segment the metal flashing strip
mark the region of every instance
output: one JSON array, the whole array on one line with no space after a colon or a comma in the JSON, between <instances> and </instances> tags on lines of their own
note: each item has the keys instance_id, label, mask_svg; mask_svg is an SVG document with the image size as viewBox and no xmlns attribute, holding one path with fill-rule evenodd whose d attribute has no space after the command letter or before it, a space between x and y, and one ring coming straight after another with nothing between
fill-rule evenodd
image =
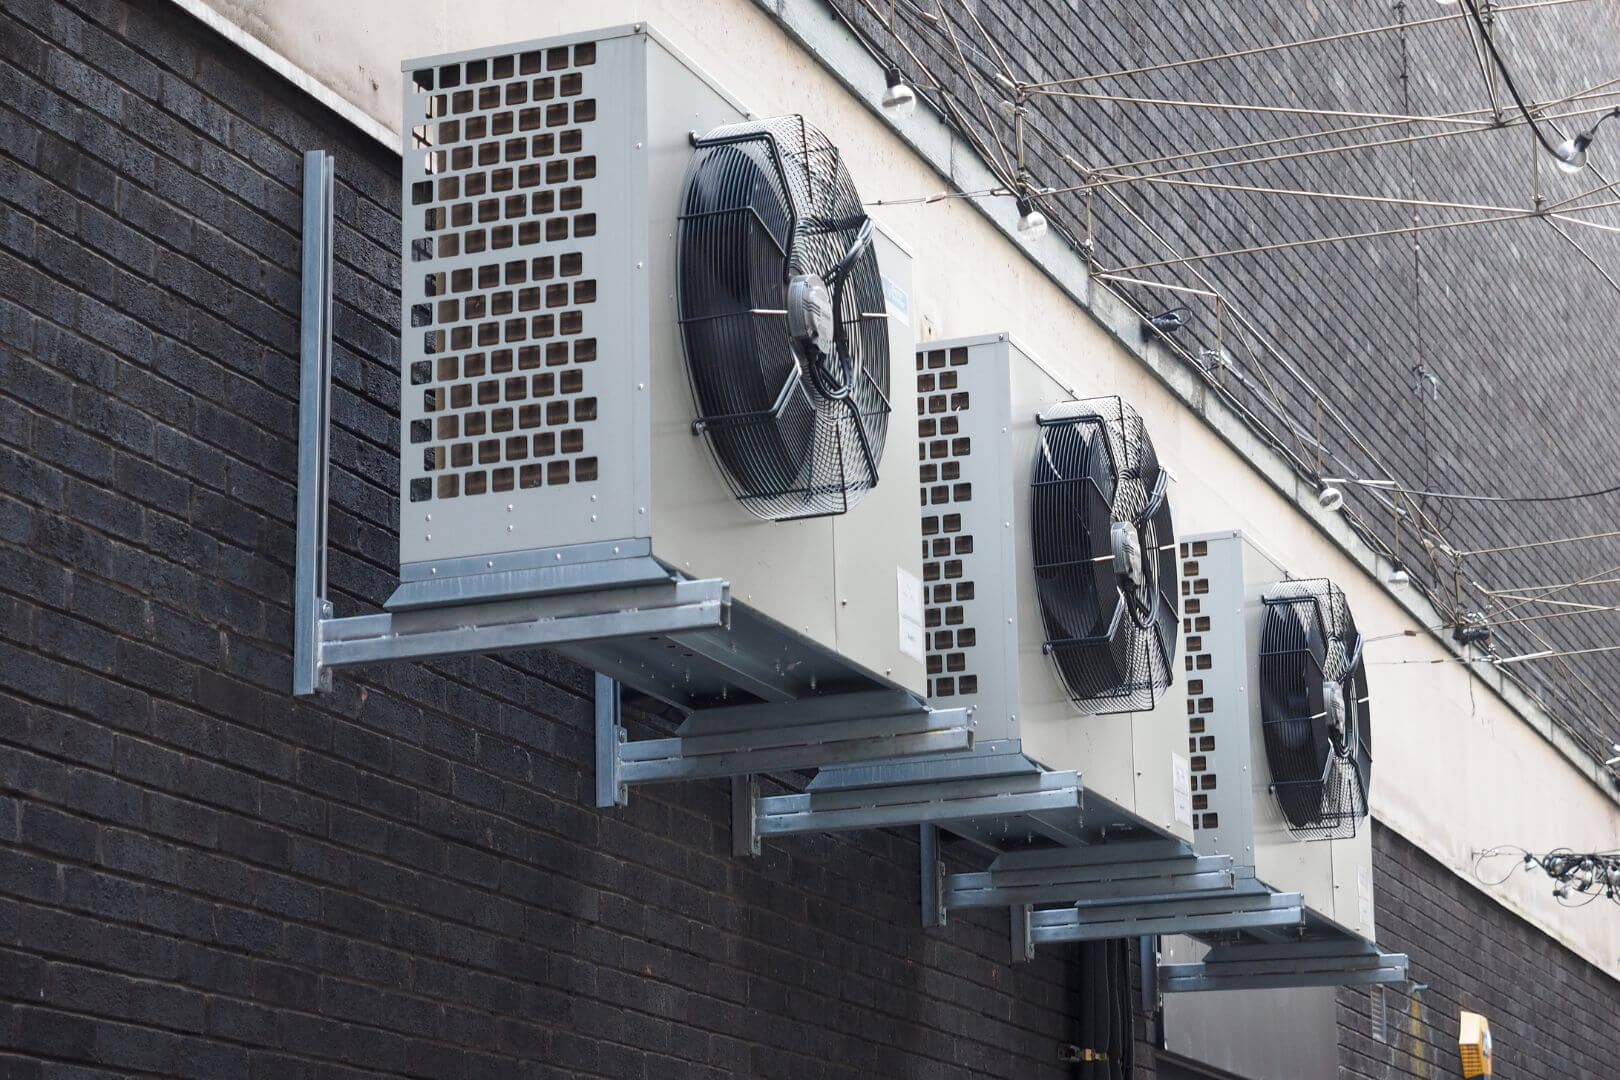
<instances>
[{"instance_id":1,"label":"metal flashing strip","mask_svg":"<svg viewBox=\"0 0 1620 1080\"><path fill-rule=\"evenodd\" d=\"M1375 945L1358 938L1306 941L1284 944L1241 944L1216 946L1199 963L1160 965L1158 975L1161 991L1168 993L1245 989L1276 989L1316 986L1362 985L1386 984L1407 981L1408 959L1405 954L1382 953Z\"/></svg>"},{"instance_id":2,"label":"metal flashing strip","mask_svg":"<svg viewBox=\"0 0 1620 1080\"><path fill-rule=\"evenodd\" d=\"M618 683L608 675L596 675L597 806L625 805L630 786L688 780L748 777L755 773L788 771L898 756L966 751L972 745L972 724L965 710L934 710L903 691L872 691L704 709L693 712L672 737L629 741L622 720L622 694ZM739 808L740 819L752 826L750 807L758 800L757 786L742 786L749 807ZM748 849L757 849L757 832L750 831Z\"/></svg>"}]
</instances>

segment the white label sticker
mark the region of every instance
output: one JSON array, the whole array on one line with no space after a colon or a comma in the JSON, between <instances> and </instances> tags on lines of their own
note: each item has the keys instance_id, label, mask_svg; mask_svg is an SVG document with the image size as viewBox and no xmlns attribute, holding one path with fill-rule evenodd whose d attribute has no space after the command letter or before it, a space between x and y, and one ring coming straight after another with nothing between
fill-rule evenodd
<instances>
[{"instance_id":1,"label":"white label sticker","mask_svg":"<svg viewBox=\"0 0 1620 1080\"><path fill-rule=\"evenodd\" d=\"M1358 902L1358 930L1369 933L1373 930L1374 916L1374 900L1371 867L1364 864L1358 867L1357 880Z\"/></svg>"},{"instance_id":2,"label":"white label sticker","mask_svg":"<svg viewBox=\"0 0 1620 1080\"><path fill-rule=\"evenodd\" d=\"M1192 809L1190 763L1186 756L1172 753L1172 775L1174 819L1178 822L1189 826L1193 825Z\"/></svg>"},{"instance_id":3,"label":"white label sticker","mask_svg":"<svg viewBox=\"0 0 1620 1080\"><path fill-rule=\"evenodd\" d=\"M886 308L889 315L903 323L910 325L909 308L909 297L907 292L887 276L881 276L881 282L886 302Z\"/></svg>"},{"instance_id":4,"label":"white label sticker","mask_svg":"<svg viewBox=\"0 0 1620 1080\"><path fill-rule=\"evenodd\" d=\"M900 652L920 662L924 660L923 601L924 594L921 580L903 568L897 568L898 630L898 647Z\"/></svg>"}]
</instances>

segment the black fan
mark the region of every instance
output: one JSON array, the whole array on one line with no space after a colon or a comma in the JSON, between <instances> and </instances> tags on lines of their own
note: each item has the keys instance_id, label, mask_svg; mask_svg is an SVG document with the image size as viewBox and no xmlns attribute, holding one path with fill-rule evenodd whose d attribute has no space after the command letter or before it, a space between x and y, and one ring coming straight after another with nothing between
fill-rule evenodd
<instances>
[{"instance_id":1,"label":"black fan","mask_svg":"<svg viewBox=\"0 0 1620 1080\"><path fill-rule=\"evenodd\" d=\"M883 288L872 240L872 226L836 147L800 117L782 117L720 127L698 139L681 198L678 239L679 313L688 371L698 411L693 433L704 433L736 497L758 517L775 520L844 513L877 483L889 412L889 349Z\"/></svg>"},{"instance_id":2,"label":"black fan","mask_svg":"<svg viewBox=\"0 0 1620 1080\"><path fill-rule=\"evenodd\" d=\"M1367 811L1372 762L1368 694L1360 637L1342 591L1324 579L1282 582L1265 591L1259 662L1262 728L1272 788L1293 834L1304 839L1333 839L1353 836Z\"/></svg>"},{"instance_id":3,"label":"black fan","mask_svg":"<svg viewBox=\"0 0 1620 1080\"><path fill-rule=\"evenodd\" d=\"M1160 465L1140 416L1117 397L1063 403L1041 414L1032 485L1032 537L1035 573L1046 638L1044 648L1054 659L1070 697L1092 714L1150 709L1169 684L1179 625L1175 540L1167 495L1168 475Z\"/></svg>"}]
</instances>

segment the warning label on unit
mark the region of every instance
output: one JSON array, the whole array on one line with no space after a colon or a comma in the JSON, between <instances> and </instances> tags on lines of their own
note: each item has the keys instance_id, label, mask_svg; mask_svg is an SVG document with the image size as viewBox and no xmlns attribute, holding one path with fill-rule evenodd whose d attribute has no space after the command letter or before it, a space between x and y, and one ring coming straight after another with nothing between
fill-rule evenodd
<instances>
[{"instance_id":1,"label":"warning label on unit","mask_svg":"<svg viewBox=\"0 0 1620 1080\"><path fill-rule=\"evenodd\" d=\"M924 592L921 580L903 568L897 568L898 622L898 647L900 652L920 662L924 660L924 635L923 622Z\"/></svg>"},{"instance_id":2,"label":"warning label on unit","mask_svg":"<svg viewBox=\"0 0 1620 1080\"><path fill-rule=\"evenodd\" d=\"M1189 826L1193 826L1190 767L1189 759L1185 756L1173 753L1172 759L1173 812L1175 821Z\"/></svg>"},{"instance_id":3,"label":"warning label on unit","mask_svg":"<svg viewBox=\"0 0 1620 1080\"><path fill-rule=\"evenodd\" d=\"M886 275L880 275L885 298L887 311L890 316L908 325L910 324L909 297L908 292Z\"/></svg>"}]
</instances>

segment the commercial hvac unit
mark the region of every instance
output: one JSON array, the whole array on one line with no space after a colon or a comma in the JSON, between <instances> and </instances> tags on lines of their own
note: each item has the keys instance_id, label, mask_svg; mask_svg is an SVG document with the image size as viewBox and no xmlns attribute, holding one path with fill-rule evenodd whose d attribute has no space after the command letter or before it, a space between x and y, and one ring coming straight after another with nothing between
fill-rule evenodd
<instances>
[{"instance_id":1,"label":"commercial hvac unit","mask_svg":"<svg viewBox=\"0 0 1620 1080\"><path fill-rule=\"evenodd\" d=\"M910 798L909 781L998 775L1047 776L1084 772L1085 812L1062 830L1060 843L1127 832L1186 841L1192 837L1180 670L1175 662L1179 624L1176 551L1169 502L1172 483L1138 414L1119 397L1083 398L1063 374L1033 359L1004 333L920 344L915 359L922 567L929 698L933 703L972 709L977 743L973 756L949 763L913 762L827 772L811 791L891 785L897 798ZM996 833L1006 826L999 819L982 827Z\"/></svg>"},{"instance_id":2,"label":"commercial hvac unit","mask_svg":"<svg viewBox=\"0 0 1620 1080\"><path fill-rule=\"evenodd\" d=\"M1405 957L1377 953L1368 798L1372 776L1371 700L1359 633L1344 591L1328 579L1297 579L1243 533L1233 531L1185 537L1180 544L1185 641L1186 705L1196 847L1201 854L1227 856L1258 883L1276 892L1299 894L1304 905L1303 946L1275 955L1230 947L1213 949L1201 963L1166 969L1166 989L1207 989L1273 985L1285 973L1299 986L1314 972L1327 983L1395 981L1404 977Z\"/></svg>"},{"instance_id":3,"label":"commercial hvac unit","mask_svg":"<svg viewBox=\"0 0 1620 1080\"><path fill-rule=\"evenodd\" d=\"M867 216L840 150L801 116L755 119L644 25L408 61L404 66L403 254L399 504L401 581L383 616L322 622L312 671L371 660L545 644L640 692L694 712L679 741L616 749L601 771L606 796L621 799L629 783L967 747L972 735L961 714L932 714L925 706L914 459L889 444L915 424L910 394L891 395L891 357L910 357L909 254ZM622 744L615 683L601 684L607 739Z\"/></svg>"}]
</instances>

